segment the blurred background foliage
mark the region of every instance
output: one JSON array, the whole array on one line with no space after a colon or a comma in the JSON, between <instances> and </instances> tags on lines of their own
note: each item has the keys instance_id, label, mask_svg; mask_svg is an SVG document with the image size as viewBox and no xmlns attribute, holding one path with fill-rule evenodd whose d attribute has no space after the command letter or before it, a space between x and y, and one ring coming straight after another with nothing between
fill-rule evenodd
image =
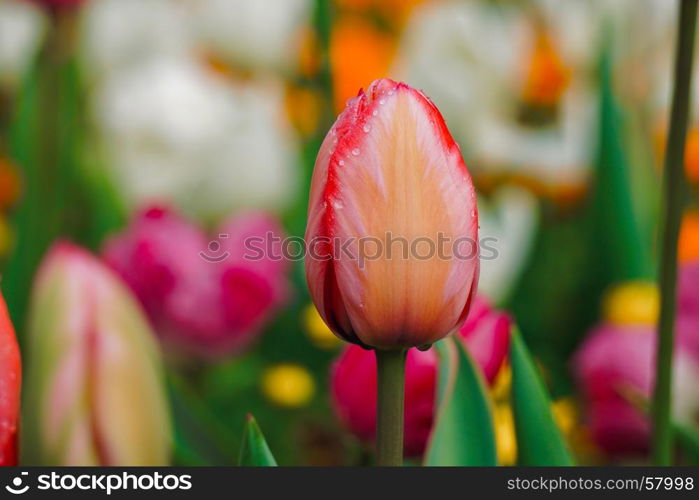
<instances>
[{"instance_id":1,"label":"blurred background foliage","mask_svg":"<svg viewBox=\"0 0 699 500\"><path fill-rule=\"evenodd\" d=\"M558 421L582 463L620 460L618 456L604 456L590 437L570 362L589 330L602 320L603 301L609 286L632 280L654 280L662 150L667 126L676 1L427 0L88 0L74 7L50 11L21 0L0 0L0 237L2 288L23 345L27 305L36 268L52 241L65 237L101 255L108 239L122 233L143 209L165 205L214 241L224 220L259 209L280 221L287 235L303 237L310 178L319 144L345 102L374 79L389 76L424 90L443 112L478 187L482 236L495 237L498 258L484 263L480 291L515 319L556 400ZM290 285L281 305L267 311L244 349L203 358L184 349L169 350L164 326L168 394L175 424L175 464L236 464L247 414L254 414L278 462L287 465L368 464L368 448L346 431L333 412L328 373L341 349L310 305L300 260L287 269ZM699 217L694 203L685 219L680 248L683 263L699 257ZM695 188L699 180L699 117L692 107L685 168ZM509 405L497 405L496 422L501 463L514 439ZM206 239L200 252L216 252Z\"/></svg>"}]
</instances>

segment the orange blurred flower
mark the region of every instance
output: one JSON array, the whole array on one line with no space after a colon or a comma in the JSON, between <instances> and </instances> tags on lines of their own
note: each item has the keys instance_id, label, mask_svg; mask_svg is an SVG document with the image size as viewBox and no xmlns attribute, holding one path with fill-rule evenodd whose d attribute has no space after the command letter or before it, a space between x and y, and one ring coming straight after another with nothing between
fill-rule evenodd
<instances>
[{"instance_id":1,"label":"orange blurred flower","mask_svg":"<svg viewBox=\"0 0 699 500\"><path fill-rule=\"evenodd\" d=\"M527 70L523 93L523 100L529 103L546 106L553 106L558 103L570 80L570 70L563 62L549 35L544 29L538 28L536 33L534 49Z\"/></svg>"},{"instance_id":2,"label":"orange blurred flower","mask_svg":"<svg viewBox=\"0 0 699 500\"><path fill-rule=\"evenodd\" d=\"M330 58L333 75L333 82L334 100L336 111L340 112L345 106L347 99L356 96L359 90L370 82L387 76L396 51L396 41L390 34L377 28L374 24L354 16L348 16L340 19L335 25L331 34L330 47Z\"/></svg>"},{"instance_id":3,"label":"orange blurred flower","mask_svg":"<svg viewBox=\"0 0 699 500\"><path fill-rule=\"evenodd\" d=\"M699 185L699 125L690 125L687 133L685 149L685 171L688 181L695 185ZM656 148L658 165L662 168L662 164L664 157L668 128L667 122L664 119L656 128L654 134L654 140Z\"/></svg>"},{"instance_id":4,"label":"orange blurred flower","mask_svg":"<svg viewBox=\"0 0 699 500\"><path fill-rule=\"evenodd\" d=\"M15 204L19 197L21 189L21 182L19 174L15 166L7 158L0 158L0 210L6 210Z\"/></svg>"},{"instance_id":5,"label":"orange blurred flower","mask_svg":"<svg viewBox=\"0 0 699 500\"><path fill-rule=\"evenodd\" d=\"M685 149L685 169L687 177L693 184L699 183L699 126L694 125L688 132Z\"/></svg>"},{"instance_id":6,"label":"orange blurred flower","mask_svg":"<svg viewBox=\"0 0 699 500\"><path fill-rule=\"evenodd\" d=\"M690 210L684 215L680 231L678 253L678 258L680 262L684 262L696 259L699 259L699 211L695 210Z\"/></svg>"}]
</instances>

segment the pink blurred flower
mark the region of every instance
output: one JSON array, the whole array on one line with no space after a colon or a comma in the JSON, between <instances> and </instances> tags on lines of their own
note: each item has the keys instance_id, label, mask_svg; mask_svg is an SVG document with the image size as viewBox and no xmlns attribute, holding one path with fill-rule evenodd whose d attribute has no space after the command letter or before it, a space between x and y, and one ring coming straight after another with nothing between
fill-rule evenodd
<instances>
[{"instance_id":1,"label":"pink blurred flower","mask_svg":"<svg viewBox=\"0 0 699 500\"><path fill-rule=\"evenodd\" d=\"M681 268L678 278L678 311L681 316L691 316L699 319L699 260L686 262Z\"/></svg>"},{"instance_id":2,"label":"pink blurred flower","mask_svg":"<svg viewBox=\"0 0 699 500\"><path fill-rule=\"evenodd\" d=\"M354 345L346 347L334 364L331 375L331 388L334 409L342 423L361 440L370 441L374 438L376 418L376 365L374 352ZM406 456L418 456L423 453L432 427L434 411L438 357L434 350L422 351L411 349L407 352L405 390L405 436L404 448ZM488 382L492 382L506 358L509 347L511 320L507 314L493 309L485 299L477 295L466 322L458 332L458 336L463 340L468 350L481 368Z\"/></svg>"},{"instance_id":3,"label":"pink blurred flower","mask_svg":"<svg viewBox=\"0 0 699 500\"><path fill-rule=\"evenodd\" d=\"M34 280L25 347L32 362L28 364L26 389L23 402L25 408L22 437L23 461L33 465L166 465L170 460L172 437L160 352L142 307L122 280L100 260L83 249L69 243L55 243L44 258Z\"/></svg>"},{"instance_id":4,"label":"pink blurred flower","mask_svg":"<svg viewBox=\"0 0 699 500\"><path fill-rule=\"evenodd\" d=\"M587 422L594 442L608 455L614 457L643 454L648 450L650 427L647 418L627 400L629 393L636 393L648 399L652 395L655 374L656 328L655 324L617 324L607 321L592 330L574 357L573 368L581 392L585 400ZM681 421L691 420L699 409L699 392L691 379L699 375L699 317L687 313L693 310L686 302L680 309L676 322L676 348L674 360L674 417ZM687 280L687 269L681 269L681 280L686 288L679 295L689 300L688 288L696 285Z\"/></svg>"},{"instance_id":5,"label":"pink blurred flower","mask_svg":"<svg viewBox=\"0 0 699 500\"><path fill-rule=\"evenodd\" d=\"M272 236L282 236L283 232L276 220L266 215L255 213L242 214L223 223L214 240L209 241L204 232L168 209L152 208L137 214L128 229L107 242L103 257L124 279L142 302L162 339L178 349L206 356L218 356L237 352L245 348L284 301L288 292L287 265L278 252L269 253L267 245L282 244ZM252 258L246 258L246 241L255 237L261 251Z\"/></svg>"}]
</instances>

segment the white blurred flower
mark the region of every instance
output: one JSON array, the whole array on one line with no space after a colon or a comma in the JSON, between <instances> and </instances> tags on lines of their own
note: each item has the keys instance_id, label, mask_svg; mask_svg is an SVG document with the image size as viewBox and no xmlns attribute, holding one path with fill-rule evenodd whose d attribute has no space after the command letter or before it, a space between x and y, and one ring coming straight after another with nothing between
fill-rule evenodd
<instances>
[{"instance_id":1,"label":"white blurred flower","mask_svg":"<svg viewBox=\"0 0 699 500\"><path fill-rule=\"evenodd\" d=\"M132 64L139 64L148 58L174 56L184 54L192 47L192 37L187 26L184 6L177 0L92 0L86 4L83 15L82 34L82 46L89 70L94 73L101 74L120 69Z\"/></svg>"},{"instance_id":2,"label":"white blurred flower","mask_svg":"<svg viewBox=\"0 0 699 500\"><path fill-rule=\"evenodd\" d=\"M526 190L512 186L503 186L497 190L490 199L479 197L479 237L481 241L481 265L479 281L479 290L498 304L504 302L517 282L530 255L539 222L539 213L537 200Z\"/></svg>"},{"instance_id":3,"label":"white blurred flower","mask_svg":"<svg viewBox=\"0 0 699 500\"><path fill-rule=\"evenodd\" d=\"M203 218L219 218L238 208L282 209L294 196L297 153L281 109L282 89L273 83L255 83L235 84L223 80L197 61L185 58L162 58L132 68L113 77L97 94L96 114L112 157L116 179L126 199L134 206L156 200L173 201L193 215Z\"/></svg>"},{"instance_id":4,"label":"white blurred flower","mask_svg":"<svg viewBox=\"0 0 699 500\"><path fill-rule=\"evenodd\" d=\"M695 425L699 414L699 384L696 383L699 379L699 362L695 357L684 351L680 351L676 356L673 368L673 392L675 396L672 401L672 415L676 418L678 422L688 425Z\"/></svg>"},{"instance_id":5,"label":"white blurred flower","mask_svg":"<svg viewBox=\"0 0 699 500\"><path fill-rule=\"evenodd\" d=\"M309 23L312 11L312 0L198 0L193 6L194 21L198 35L206 47L219 57L245 68L260 70L272 70L287 69L297 61L301 42L301 28Z\"/></svg>"},{"instance_id":6,"label":"white blurred flower","mask_svg":"<svg viewBox=\"0 0 699 500\"><path fill-rule=\"evenodd\" d=\"M38 8L27 2L15 0L0 0L0 88L12 89L17 86L37 53L43 33L45 21L42 14Z\"/></svg>"},{"instance_id":7,"label":"white blurred flower","mask_svg":"<svg viewBox=\"0 0 699 500\"><path fill-rule=\"evenodd\" d=\"M597 118L596 92L589 81L590 70L598 53L599 41L599 20L588 2L564 2L548 0L533 0L524 6L520 3L487 3L451 1L429 4L415 12L407 29L401 53L402 61L398 71L411 84L424 89L444 112L447 122L464 151L467 162L477 175L531 179L549 195L561 187L570 188L584 184L595 153ZM543 113L544 119L535 113Z\"/></svg>"}]
</instances>

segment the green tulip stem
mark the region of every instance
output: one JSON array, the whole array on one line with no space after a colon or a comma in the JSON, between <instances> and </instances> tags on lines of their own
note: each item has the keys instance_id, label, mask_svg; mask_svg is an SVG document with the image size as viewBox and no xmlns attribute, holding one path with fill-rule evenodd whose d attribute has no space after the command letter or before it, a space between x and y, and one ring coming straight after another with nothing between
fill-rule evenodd
<instances>
[{"instance_id":1,"label":"green tulip stem","mask_svg":"<svg viewBox=\"0 0 699 500\"><path fill-rule=\"evenodd\" d=\"M684 156L689 107L697 6L697 0L682 0L679 14L675 64L675 72L670 123L663 175L663 188L664 196L661 235L660 276L660 313L658 325L659 340L656 363L656 382L652 409L653 425L653 458L656 465L670 465L672 451L672 435L670 423L672 364L674 341L674 326L676 310L676 295L678 238L683 209L687 201L687 184L684 174Z\"/></svg>"},{"instance_id":2,"label":"green tulip stem","mask_svg":"<svg viewBox=\"0 0 699 500\"><path fill-rule=\"evenodd\" d=\"M386 351L377 349L376 352L378 384L377 405L376 464L380 466L401 466L403 458L404 402L405 368L406 350L394 350Z\"/></svg>"}]
</instances>

